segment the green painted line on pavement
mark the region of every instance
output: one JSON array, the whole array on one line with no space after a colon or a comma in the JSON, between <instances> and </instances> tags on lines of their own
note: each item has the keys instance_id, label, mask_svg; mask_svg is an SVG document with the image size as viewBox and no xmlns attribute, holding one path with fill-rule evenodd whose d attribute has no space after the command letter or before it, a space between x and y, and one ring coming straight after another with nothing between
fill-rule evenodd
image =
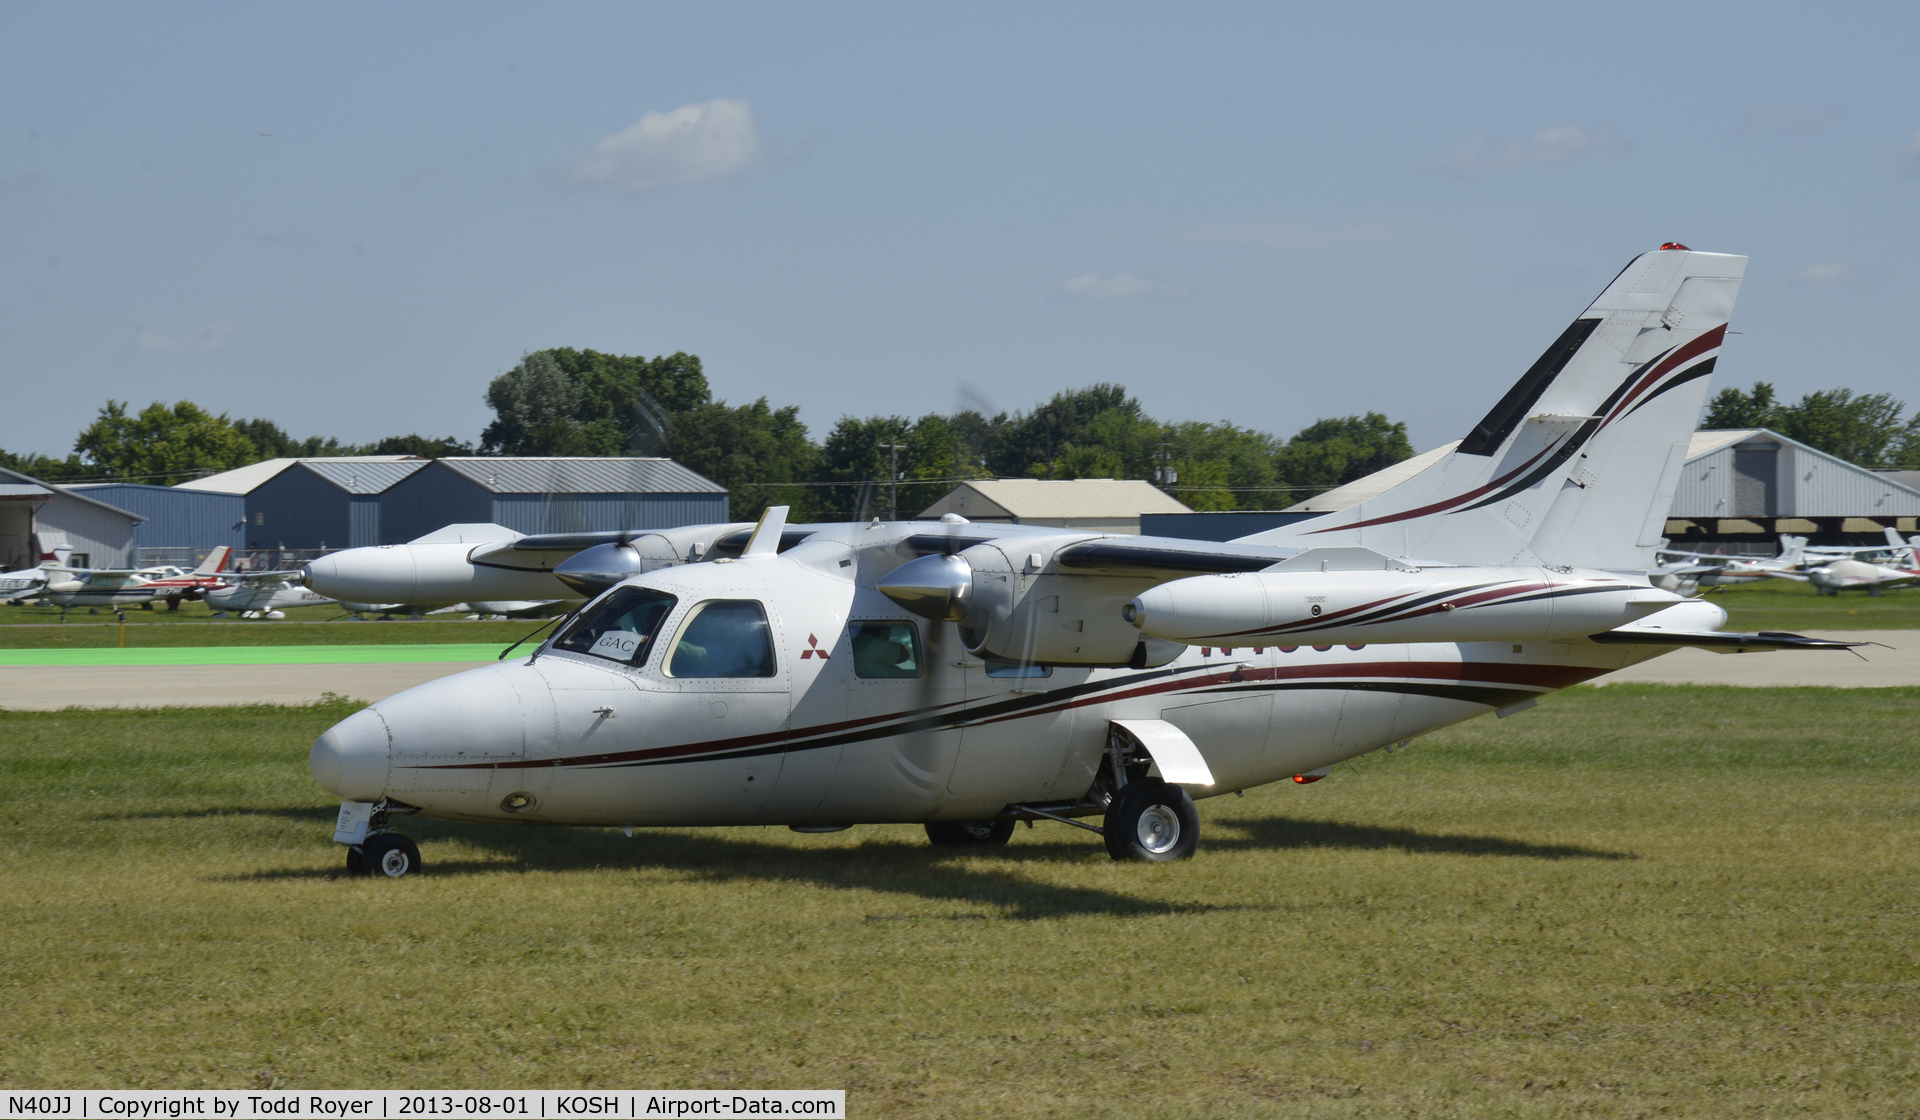
<instances>
[{"instance_id":1,"label":"green painted line on pavement","mask_svg":"<svg viewBox=\"0 0 1920 1120\"><path fill-rule=\"evenodd\" d=\"M505 643L435 644L186 647L75 649L0 649L0 666L34 666L57 667L305 664L461 662L496 660Z\"/></svg>"}]
</instances>

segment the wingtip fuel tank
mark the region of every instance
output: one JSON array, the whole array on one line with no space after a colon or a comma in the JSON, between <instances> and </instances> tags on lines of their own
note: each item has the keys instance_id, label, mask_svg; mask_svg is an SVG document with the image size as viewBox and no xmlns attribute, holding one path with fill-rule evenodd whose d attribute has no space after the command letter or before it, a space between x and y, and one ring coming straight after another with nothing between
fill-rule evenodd
<instances>
[{"instance_id":1,"label":"wingtip fuel tank","mask_svg":"<svg viewBox=\"0 0 1920 1120\"><path fill-rule=\"evenodd\" d=\"M1561 572L1550 569L1441 567L1412 570L1342 571L1278 571L1200 577L1168 583L1143 592L1128 604L1122 615L1145 635L1191 645L1318 644L1511 641L1583 637L1628 624L1683 601L1682 596L1602 572Z\"/></svg>"}]
</instances>

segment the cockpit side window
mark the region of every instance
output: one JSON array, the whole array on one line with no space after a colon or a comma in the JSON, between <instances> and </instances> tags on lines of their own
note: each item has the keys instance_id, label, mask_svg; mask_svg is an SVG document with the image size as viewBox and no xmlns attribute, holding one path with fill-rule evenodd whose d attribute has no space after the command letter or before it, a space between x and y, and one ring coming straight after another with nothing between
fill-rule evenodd
<instances>
[{"instance_id":1,"label":"cockpit side window","mask_svg":"<svg viewBox=\"0 0 1920 1120\"><path fill-rule=\"evenodd\" d=\"M712 600L696 605L683 625L667 666L668 676L702 678L762 678L775 676L775 660L771 630L764 608L754 600Z\"/></svg>"},{"instance_id":2,"label":"cockpit side window","mask_svg":"<svg viewBox=\"0 0 1920 1120\"><path fill-rule=\"evenodd\" d=\"M917 630L913 623L905 621L850 622L849 633L856 677L868 679L888 679L917 678L922 675L921 658Z\"/></svg>"},{"instance_id":3,"label":"cockpit side window","mask_svg":"<svg viewBox=\"0 0 1920 1120\"><path fill-rule=\"evenodd\" d=\"M584 613L555 639L553 648L591 655L638 666L645 663L651 642L660 624L672 610L677 600L670 594L642 587L622 587L615 590Z\"/></svg>"}]
</instances>

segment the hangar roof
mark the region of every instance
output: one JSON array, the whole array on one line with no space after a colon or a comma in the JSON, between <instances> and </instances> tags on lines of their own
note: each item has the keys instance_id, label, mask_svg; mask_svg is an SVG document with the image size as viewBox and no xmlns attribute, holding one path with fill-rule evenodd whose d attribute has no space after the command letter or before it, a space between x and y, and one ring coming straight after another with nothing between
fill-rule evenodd
<instances>
[{"instance_id":1,"label":"hangar roof","mask_svg":"<svg viewBox=\"0 0 1920 1120\"><path fill-rule=\"evenodd\" d=\"M1015 519L1049 519L1136 518L1145 513L1189 513L1191 509L1148 482L1140 480L1085 479L1067 480L996 479L965 482L921 514L923 518L961 509L955 498L964 491L973 491Z\"/></svg>"},{"instance_id":2,"label":"hangar roof","mask_svg":"<svg viewBox=\"0 0 1920 1120\"><path fill-rule=\"evenodd\" d=\"M250 492L279 474L283 470L297 463L353 464L413 462L425 462L416 456L394 455L375 455L316 458L278 458L266 460L232 470L177 484L178 489L199 490L243 494Z\"/></svg>"},{"instance_id":3,"label":"hangar roof","mask_svg":"<svg viewBox=\"0 0 1920 1120\"><path fill-rule=\"evenodd\" d=\"M1318 495L1306 501L1287 507L1287 512L1304 513L1332 512L1344 509L1375 497L1388 489L1412 478L1454 450L1463 441L1455 440Z\"/></svg>"},{"instance_id":4,"label":"hangar roof","mask_svg":"<svg viewBox=\"0 0 1920 1120\"><path fill-rule=\"evenodd\" d=\"M486 457L447 457L434 461L494 493L726 493L726 488L670 459L653 457L643 458L550 457L538 458Z\"/></svg>"},{"instance_id":5,"label":"hangar roof","mask_svg":"<svg viewBox=\"0 0 1920 1120\"><path fill-rule=\"evenodd\" d=\"M335 486L352 494L377 494L427 465L428 459L412 459L401 461L373 461L319 459L298 461L300 465Z\"/></svg>"}]
</instances>

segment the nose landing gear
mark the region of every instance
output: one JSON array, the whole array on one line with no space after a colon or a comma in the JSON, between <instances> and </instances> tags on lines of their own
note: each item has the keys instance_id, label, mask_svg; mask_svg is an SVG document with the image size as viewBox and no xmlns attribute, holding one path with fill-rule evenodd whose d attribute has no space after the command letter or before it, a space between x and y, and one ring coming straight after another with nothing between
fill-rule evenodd
<instances>
[{"instance_id":1,"label":"nose landing gear","mask_svg":"<svg viewBox=\"0 0 1920 1120\"><path fill-rule=\"evenodd\" d=\"M347 845L346 870L348 875L399 878L421 870L422 862L418 847L411 839L388 830L391 812L416 812L414 807L384 800L378 802L343 802L336 827L334 841Z\"/></svg>"}]
</instances>

